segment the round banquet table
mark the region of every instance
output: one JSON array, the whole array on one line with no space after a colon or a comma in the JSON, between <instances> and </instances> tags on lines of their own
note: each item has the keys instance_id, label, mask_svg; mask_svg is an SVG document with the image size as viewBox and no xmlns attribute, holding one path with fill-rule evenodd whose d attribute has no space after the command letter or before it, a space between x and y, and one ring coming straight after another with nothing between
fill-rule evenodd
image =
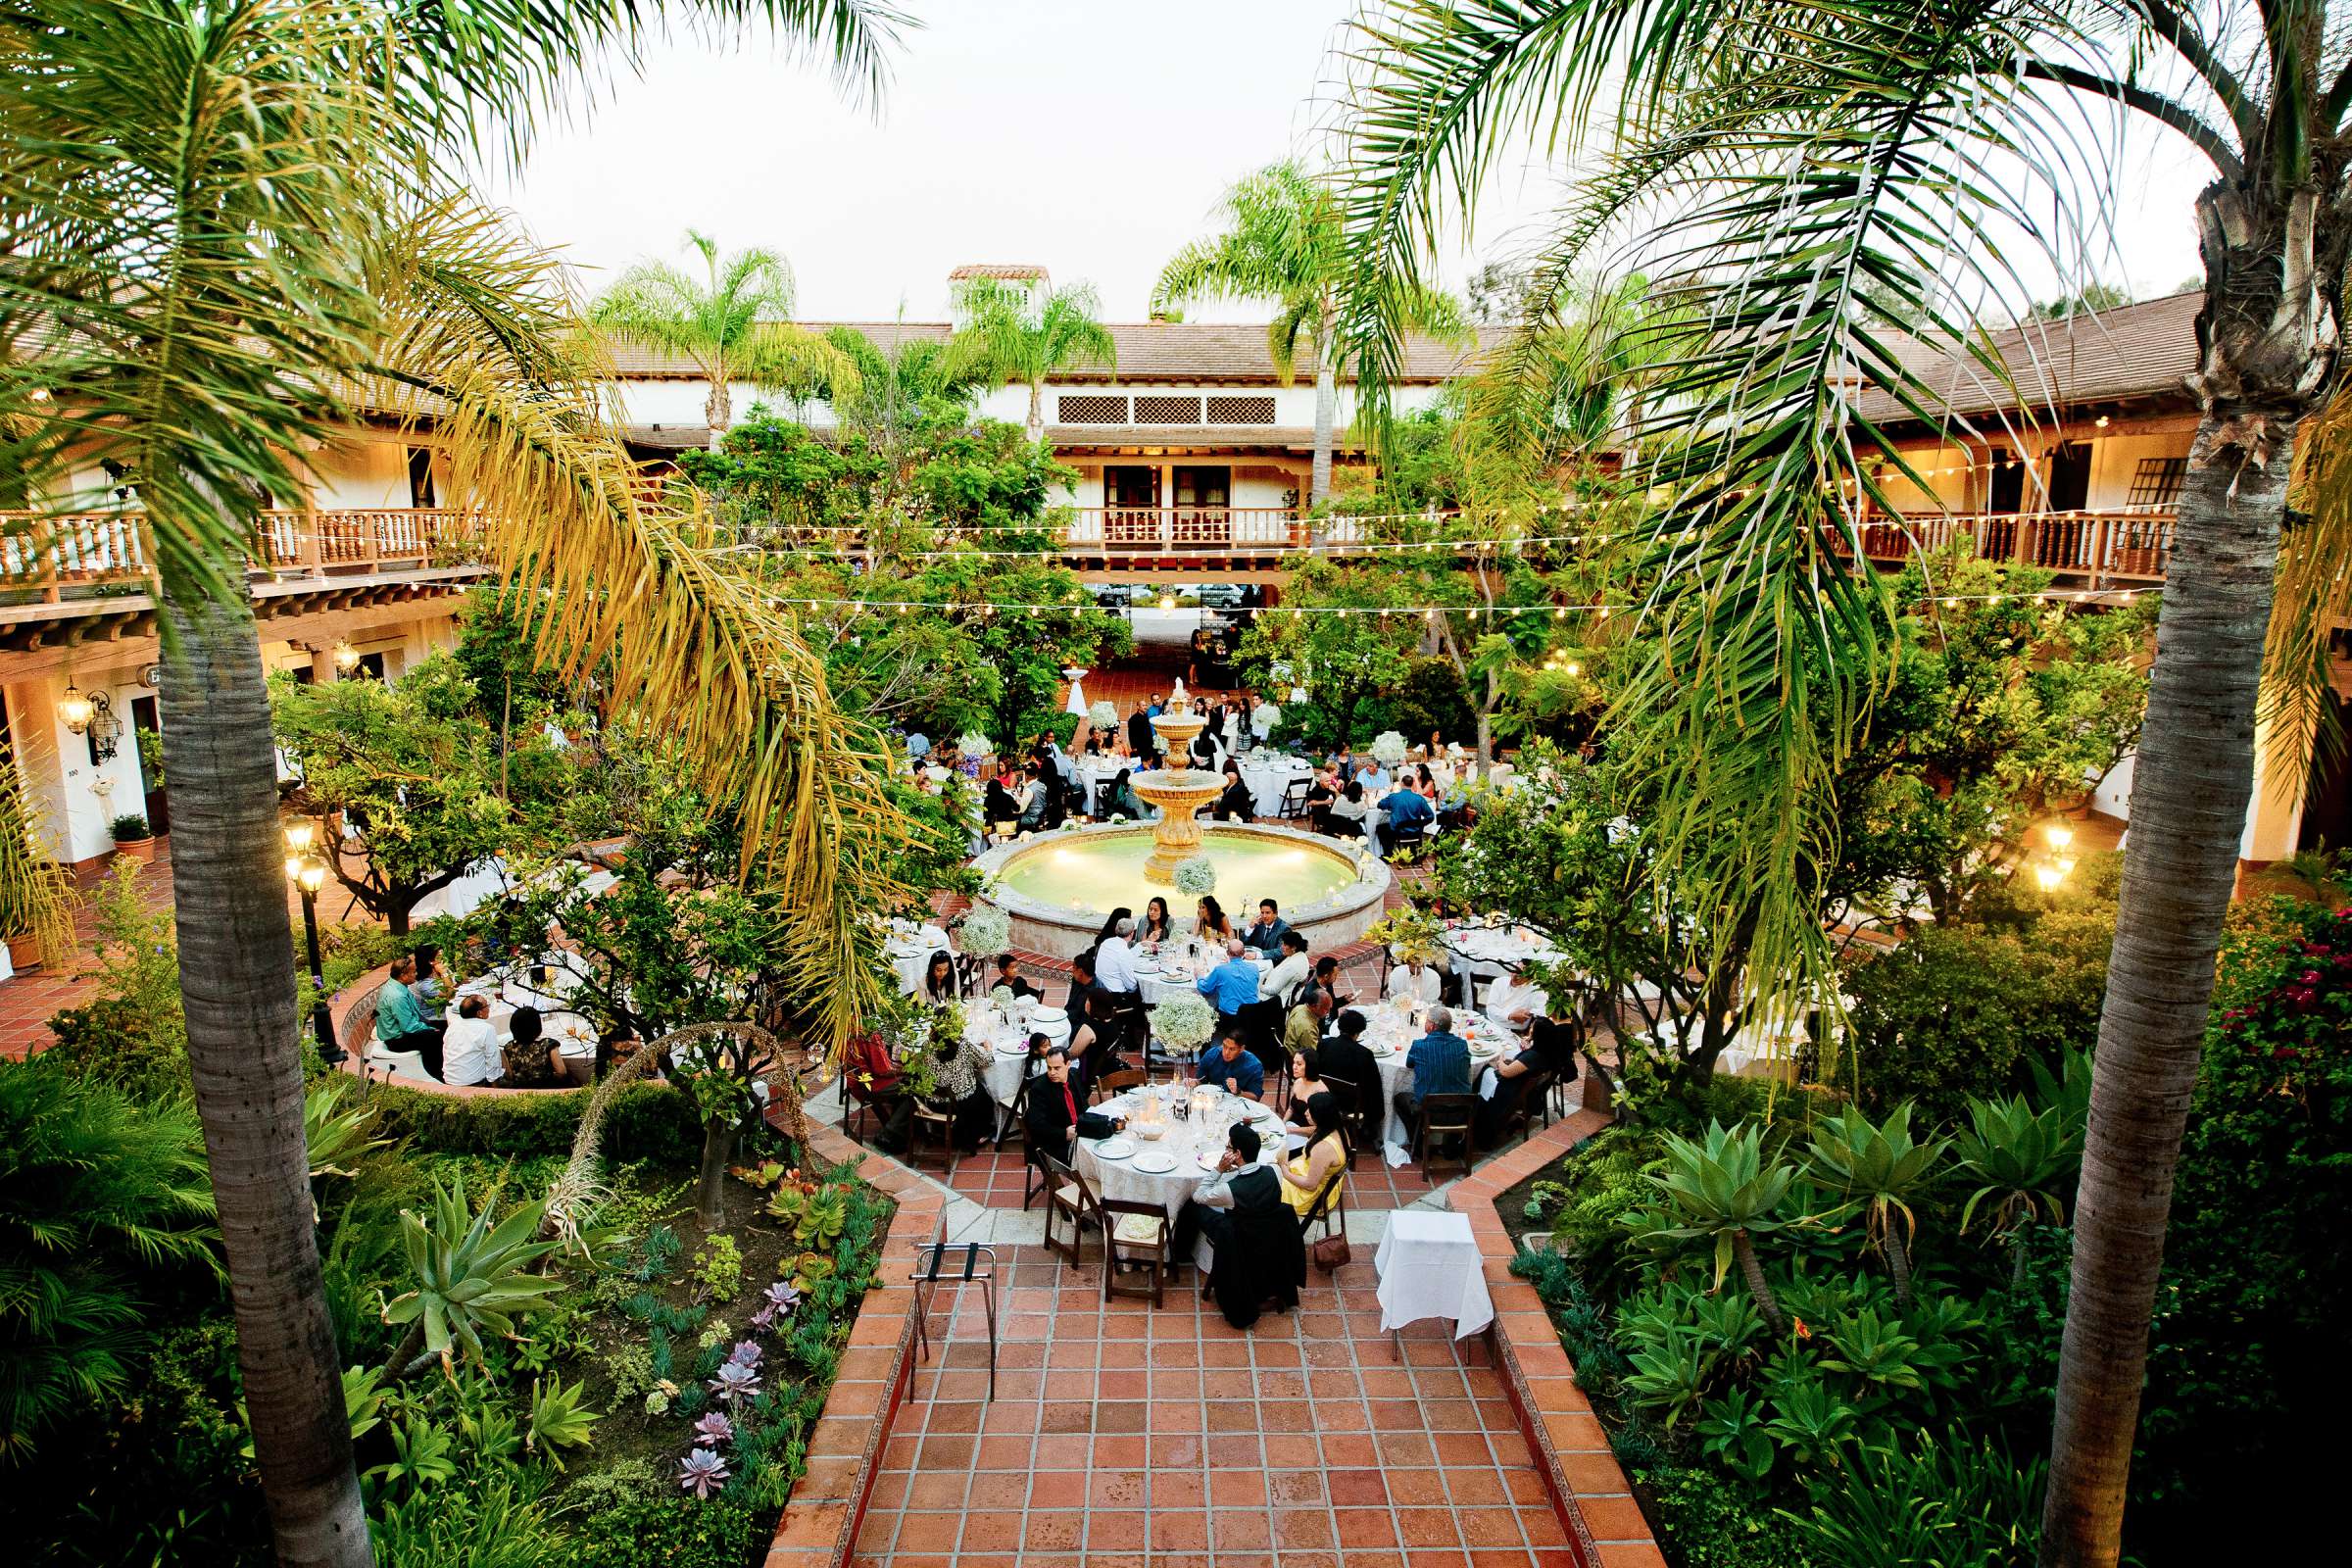
<instances>
[{"instance_id":1,"label":"round banquet table","mask_svg":"<svg viewBox=\"0 0 2352 1568\"><path fill-rule=\"evenodd\" d=\"M1280 1158L1284 1147L1279 1116L1271 1107L1209 1090L1212 1104L1204 1113L1197 1102L1189 1119L1178 1121L1164 1111L1172 1089L1190 1099L1199 1091L1190 1083L1130 1092L1093 1108L1103 1114L1130 1117L1129 1127L1117 1140L1077 1140L1074 1164L1100 1198L1158 1204L1173 1222L1185 1202L1211 1174L1228 1145L1228 1129L1239 1115L1248 1115L1259 1129L1264 1157ZM1146 1092L1162 1104L1164 1135L1156 1140L1142 1138L1135 1131L1133 1113ZM1174 1169L1159 1173L1136 1168L1135 1160L1162 1152L1174 1160ZM1104 1157L1102 1146L1117 1147L1122 1138L1135 1152L1127 1157Z\"/></svg>"},{"instance_id":2,"label":"round banquet table","mask_svg":"<svg viewBox=\"0 0 2352 1568\"><path fill-rule=\"evenodd\" d=\"M884 942L884 953L892 966L903 994L913 996L921 989L924 972L931 954L943 951L953 954L954 949L947 932L935 924L926 923L915 933L898 932Z\"/></svg>"},{"instance_id":3,"label":"round banquet table","mask_svg":"<svg viewBox=\"0 0 2352 1568\"><path fill-rule=\"evenodd\" d=\"M1186 955L1193 951L1188 942L1165 945L1159 955L1140 955L1136 963L1139 995L1145 1006L1153 1006L1182 995L1200 996L1196 983L1205 969L1215 965ZM1274 965L1258 950L1250 949L1247 956L1258 970L1261 984ZM1215 961L1224 961L1221 953Z\"/></svg>"},{"instance_id":4,"label":"round banquet table","mask_svg":"<svg viewBox=\"0 0 2352 1568\"><path fill-rule=\"evenodd\" d=\"M984 998L965 1005L964 1038L990 1047L992 1056L984 1075L988 1094L1002 1107L1009 1109L1017 1098L1026 1066L1028 1033L1045 1033L1052 1044L1067 1044L1072 1028L1067 1018L1032 1020L1026 1026L1000 1011L995 1004Z\"/></svg>"},{"instance_id":5,"label":"round banquet table","mask_svg":"<svg viewBox=\"0 0 2352 1568\"><path fill-rule=\"evenodd\" d=\"M526 963L494 969L459 987L444 1008L445 1020L453 1024L460 1018L459 1004L465 997L478 995L490 1001L488 1019L503 1046L511 1037L511 1021L517 1007L530 1005L543 1013L544 1036L554 1041L557 1054L568 1059L594 1058L597 1036L587 1017L568 1009L568 974L560 966L551 966L544 981L533 982Z\"/></svg>"},{"instance_id":6,"label":"round banquet table","mask_svg":"<svg viewBox=\"0 0 2352 1568\"><path fill-rule=\"evenodd\" d=\"M1368 1021L1363 1043L1372 1054L1380 1076L1380 1139L1392 1166L1407 1163L1410 1129L1395 1112L1394 1102L1404 1081L1410 1045L1426 1033L1425 1026L1414 1021L1410 1007L1396 1001L1359 1006ZM1483 1070L1492 1063L1512 1041L1483 1016L1465 1014L1456 1009L1456 1029L1470 1044L1470 1071L1474 1093Z\"/></svg>"},{"instance_id":7,"label":"round banquet table","mask_svg":"<svg viewBox=\"0 0 2352 1568\"><path fill-rule=\"evenodd\" d=\"M1558 963L1566 957L1556 947L1528 927L1494 927L1465 925L1445 930L1442 939L1456 973L1494 979L1507 973L1516 974L1531 962Z\"/></svg>"},{"instance_id":8,"label":"round banquet table","mask_svg":"<svg viewBox=\"0 0 2352 1568\"><path fill-rule=\"evenodd\" d=\"M1274 754L1262 758L1245 755L1239 763L1243 779L1251 794L1255 815L1262 819L1279 817L1287 789L1296 781L1312 779L1313 764L1301 759Z\"/></svg>"},{"instance_id":9,"label":"round banquet table","mask_svg":"<svg viewBox=\"0 0 2352 1568\"><path fill-rule=\"evenodd\" d=\"M1115 779L1121 771L1129 772L1131 786L1134 773L1145 770L1136 760L1111 757L1074 758L1075 775L1085 793L1084 812L1091 815L1101 786ZM1159 812L1150 802L1143 802L1144 815L1140 820L1155 820Z\"/></svg>"}]
</instances>

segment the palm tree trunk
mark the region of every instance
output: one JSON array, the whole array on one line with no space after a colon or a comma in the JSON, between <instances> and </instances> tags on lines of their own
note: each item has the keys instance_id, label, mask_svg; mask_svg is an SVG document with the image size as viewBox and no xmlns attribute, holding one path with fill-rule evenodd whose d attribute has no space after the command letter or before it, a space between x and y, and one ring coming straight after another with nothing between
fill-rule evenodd
<instances>
[{"instance_id":1,"label":"palm tree trunk","mask_svg":"<svg viewBox=\"0 0 2352 1568\"><path fill-rule=\"evenodd\" d=\"M1325 349L1319 341L1317 348L1317 364L1310 498L1310 506L1320 506L1328 500L1332 487L1336 412L1336 371Z\"/></svg>"},{"instance_id":2,"label":"palm tree trunk","mask_svg":"<svg viewBox=\"0 0 2352 1568\"><path fill-rule=\"evenodd\" d=\"M178 642L161 692L171 753L174 815L173 892L188 1053L229 1278L241 1374L278 1562L291 1568L365 1568L371 1560L341 1388L338 1350L321 1284L303 1134L304 1090L270 713L255 622L248 605L187 605L167 594L164 611Z\"/></svg>"},{"instance_id":3,"label":"palm tree trunk","mask_svg":"<svg viewBox=\"0 0 2352 1568\"><path fill-rule=\"evenodd\" d=\"M2299 405L2277 396L2263 400L2208 398L2180 501L2131 808L2131 822L2080 1181L2071 1290L2062 1345L2040 1559L2051 1568L2107 1568L2118 1561L2128 1475L2178 1153L2198 1067L2221 934L2251 793L2257 689ZM2262 365L2237 382L2278 385ZM2231 321L2215 330L2225 344Z\"/></svg>"},{"instance_id":4,"label":"palm tree trunk","mask_svg":"<svg viewBox=\"0 0 2352 1568\"><path fill-rule=\"evenodd\" d=\"M1749 1235L1744 1229L1733 1234L1735 1257L1751 1297L1772 1332L1777 1336L1786 1332L1786 1317L1766 1279Z\"/></svg>"},{"instance_id":5,"label":"palm tree trunk","mask_svg":"<svg viewBox=\"0 0 2352 1568\"><path fill-rule=\"evenodd\" d=\"M706 402L707 435L707 449L713 452L720 450L726 432L731 422L731 396L724 378L713 377Z\"/></svg>"},{"instance_id":6,"label":"palm tree trunk","mask_svg":"<svg viewBox=\"0 0 2352 1568\"><path fill-rule=\"evenodd\" d=\"M1045 438L1042 381L1030 381L1029 386L1029 400L1026 428L1027 438L1032 445L1042 444Z\"/></svg>"}]
</instances>

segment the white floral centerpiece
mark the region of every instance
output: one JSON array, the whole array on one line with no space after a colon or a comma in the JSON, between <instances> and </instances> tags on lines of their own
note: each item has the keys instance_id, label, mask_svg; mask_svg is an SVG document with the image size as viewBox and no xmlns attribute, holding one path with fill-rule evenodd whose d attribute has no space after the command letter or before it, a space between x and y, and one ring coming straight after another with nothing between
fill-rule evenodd
<instances>
[{"instance_id":1,"label":"white floral centerpiece","mask_svg":"<svg viewBox=\"0 0 2352 1568\"><path fill-rule=\"evenodd\" d=\"M993 956L1004 952L1009 947L1011 938L1010 919L1004 912L991 906L977 905L965 914L958 927L963 952L970 955Z\"/></svg>"},{"instance_id":2,"label":"white floral centerpiece","mask_svg":"<svg viewBox=\"0 0 2352 1568\"><path fill-rule=\"evenodd\" d=\"M1261 703L1251 710L1250 717L1250 728L1262 745L1280 725L1283 719L1282 710L1273 703Z\"/></svg>"},{"instance_id":3,"label":"white floral centerpiece","mask_svg":"<svg viewBox=\"0 0 2352 1568\"><path fill-rule=\"evenodd\" d=\"M1174 885L1179 891L1197 897L1212 894L1216 889L1218 877L1215 863L1206 855L1197 855L1177 864L1173 875Z\"/></svg>"},{"instance_id":4,"label":"white floral centerpiece","mask_svg":"<svg viewBox=\"0 0 2352 1568\"><path fill-rule=\"evenodd\" d=\"M1102 730L1113 730L1117 728L1119 720L1115 706L1107 700L1097 700L1091 704L1087 715L1092 727Z\"/></svg>"},{"instance_id":5,"label":"white floral centerpiece","mask_svg":"<svg viewBox=\"0 0 2352 1568\"><path fill-rule=\"evenodd\" d=\"M964 757L976 760L994 754L994 744L988 736L975 730L962 734L957 741L958 749Z\"/></svg>"},{"instance_id":6,"label":"white floral centerpiece","mask_svg":"<svg viewBox=\"0 0 2352 1568\"><path fill-rule=\"evenodd\" d=\"M1393 730L1381 732L1374 740L1369 750L1372 757L1387 767L1393 769L1403 764L1408 753L1407 744L1401 734Z\"/></svg>"},{"instance_id":7,"label":"white floral centerpiece","mask_svg":"<svg viewBox=\"0 0 2352 1568\"><path fill-rule=\"evenodd\" d=\"M1215 1027L1216 1017L1214 1010L1205 1000L1198 996L1180 994L1150 1009L1152 1031L1162 1044L1179 1053L1195 1051L1206 1043Z\"/></svg>"}]
</instances>

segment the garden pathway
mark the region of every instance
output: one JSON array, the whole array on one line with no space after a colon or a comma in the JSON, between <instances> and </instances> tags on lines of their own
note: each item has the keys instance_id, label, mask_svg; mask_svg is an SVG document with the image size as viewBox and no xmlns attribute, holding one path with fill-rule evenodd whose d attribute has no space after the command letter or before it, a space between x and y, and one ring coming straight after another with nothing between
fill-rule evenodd
<instances>
[{"instance_id":1,"label":"garden pathway","mask_svg":"<svg viewBox=\"0 0 2352 1568\"><path fill-rule=\"evenodd\" d=\"M1451 1346L1441 1323L1382 1334L1369 1246L1358 1244L1356 1260L1334 1276L1311 1273L1299 1309L1238 1332L1200 1298L1188 1272L1156 1309L1145 1300L1102 1301L1099 1261L1075 1271L1039 1246L1002 1248L1003 1297L996 1397L989 1399L982 1299L978 1289L943 1294L933 1317L945 1353L914 1370L910 1402L898 1411L851 1562L880 1568L1569 1568L1577 1561L1482 1336Z\"/></svg>"}]
</instances>

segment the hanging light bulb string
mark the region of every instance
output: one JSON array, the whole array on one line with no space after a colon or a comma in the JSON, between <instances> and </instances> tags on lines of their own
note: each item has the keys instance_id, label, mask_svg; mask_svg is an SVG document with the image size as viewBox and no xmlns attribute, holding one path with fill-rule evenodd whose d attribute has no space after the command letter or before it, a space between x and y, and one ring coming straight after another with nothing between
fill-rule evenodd
<instances>
[{"instance_id":1,"label":"hanging light bulb string","mask_svg":"<svg viewBox=\"0 0 2352 1568\"><path fill-rule=\"evenodd\" d=\"M1613 613L1642 613L1648 606L1633 603L1558 603L1535 605L1495 605L1451 603L1385 606L1277 605L1253 612L1262 618L1324 616L1422 617L1433 620L1443 614L1463 614L1475 619L1502 619L1532 616L1565 619L1573 614L1589 614L1604 619ZM1019 603L912 600L879 597L833 597L793 594L768 596L772 607L796 610L827 609L901 613L921 611L988 616L1101 611L1092 601ZM2131 603L2137 595L2157 589L2135 588L2066 589L1963 595L1923 595L1915 604L1915 609L1955 609L1965 605Z\"/></svg>"}]
</instances>

